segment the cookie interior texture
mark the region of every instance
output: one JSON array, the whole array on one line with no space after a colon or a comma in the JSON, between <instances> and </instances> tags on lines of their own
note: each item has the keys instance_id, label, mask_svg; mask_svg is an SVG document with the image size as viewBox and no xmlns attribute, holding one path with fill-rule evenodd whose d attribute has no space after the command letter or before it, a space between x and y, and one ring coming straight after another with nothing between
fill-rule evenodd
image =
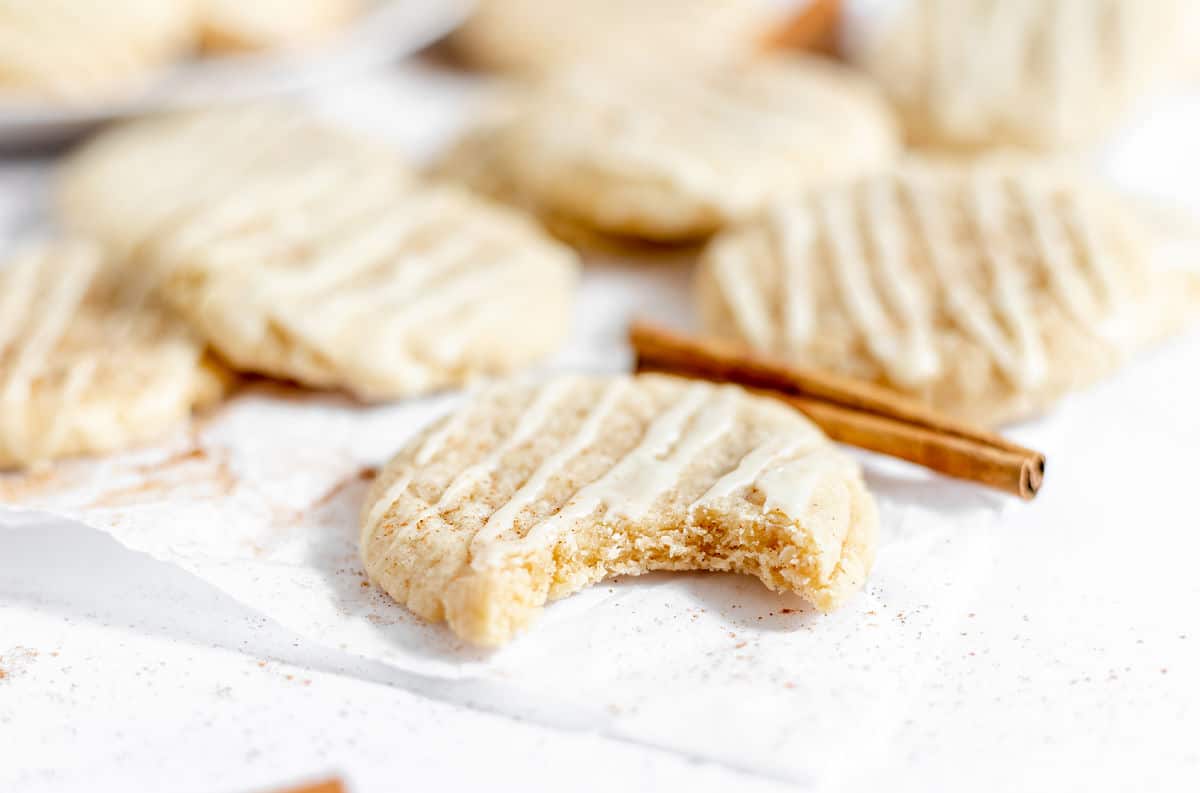
<instances>
[{"instance_id":1,"label":"cookie interior texture","mask_svg":"<svg viewBox=\"0 0 1200 793\"><path fill-rule=\"evenodd\" d=\"M1010 159L971 165L912 162L892 172L776 204L761 217L718 236L705 251L697 278L698 307L710 332L792 360L876 381L921 398L944 410L981 422L996 423L1040 412L1064 394L1107 375L1139 347L1180 327L1200 309L1200 284L1194 271L1155 266L1155 240L1128 205L1077 177Z\"/></svg>"},{"instance_id":2,"label":"cookie interior texture","mask_svg":"<svg viewBox=\"0 0 1200 793\"><path fill-rule=\"evenodd\" d=\"M228 382L221 369L204 356L203 343L161 306L143 279L115 267L88 244L60 242L31 245L0 270L0 468L31 466L61 457L117 451L158 438L187 419L193 409L216 401Z\"/></svg>"},{"instance_id":3,"label":"cookie interior texture","mask_svg":"<svg viewBox=\"0 0 1200 793\"><path fill-rule=\"evenodd\" d=\"M427 620L446 621L457 635L477 645L503 645L527 625L548 600L563 597L609 576L663 570L733 571L754 575L772 590L797 592L827 612L862 588L875 554L877 514L855 463L831 445L815 426L787 406L731 386L717 386L656 375L630 377L565 377L539 384L506 383L491 388L417 437L386 467L373 486L362 512L362 554L369 577L393 597Z\"/></svg>"},{"instance_id":4,"label":"cookie interior texture","mask_svg":"<svg viewBox=\"0 0 1200 793\"><path fill-rule=\"evenodd\" d=\"M888 109L870 85L844 67L814 59L779 56L728 69L649 69L578 67L555 74L505 98L511 105L506 113L494 113L451 154L442 173L457 176L486 193L528 208L554 226L581 228L612 237L673 244L699 241L735 220L752 214L771 198L807 187L855 177L891 164L898 151L898 134Z\"/></svg>"},{"instance_id":5,"label":"cookie interior texture","mask_svg":"<svg viewBox=\"0 0 1200 793\"><path fill-rule=\"evenodd\" d=\"M1090 142L1107 133L1128 111L1131 105L1156 87L1184 76L1186 18L1189 0L931 0L908 1L864 42L857 59L893 99L915 144L970 149L1001 145L1043 149Z\"/></svg>"},{"instance_id":6,"label":"cookie interior texture","mask_svg":"<svg viewBox=\"0 0 1200 793\"><path fill-rule=\"evenodd\" d=\"M479 0L470 18L450 37L454 53L477 67L529 73L547 72L582 62L617 62L670 60L700 65L737 61L757 51L778 19L761 4L730 0L559 0Z\"/></svg>"}]
</instances>

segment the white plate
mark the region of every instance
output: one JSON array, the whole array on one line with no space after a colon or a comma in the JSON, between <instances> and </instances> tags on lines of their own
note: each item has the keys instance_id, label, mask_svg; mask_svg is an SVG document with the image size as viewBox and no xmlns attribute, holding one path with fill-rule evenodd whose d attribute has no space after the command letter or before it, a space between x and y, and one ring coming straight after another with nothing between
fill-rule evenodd
<instances>
[{"instance_id":1,"label":"white plate","mask_svg":"<svg viewBox=\"0 0 1200 793\"><path fill-rule=\"evenodd\" d=\"M53 145L74 138L99 124L159 110L178 109L259 98L294 92L353 73L371 69L414 52L440 38L459 23L470 8L471 0L381 0L340 36L321 46L292 51L216 57L184 62L165 71L148 89L131 98L89 106L61 106L0 101L0 149L13 149Z\"/></svg>"}]
</instances>

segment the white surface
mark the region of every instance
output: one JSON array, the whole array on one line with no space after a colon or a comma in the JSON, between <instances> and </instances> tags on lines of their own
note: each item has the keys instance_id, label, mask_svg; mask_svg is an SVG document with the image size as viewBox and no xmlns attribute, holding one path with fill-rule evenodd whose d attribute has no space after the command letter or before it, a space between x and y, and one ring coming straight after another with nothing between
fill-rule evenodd
<instances>
[{"instance_id":1,"label":"white surface","mask_svg":"<svg viewBox=\"0 0 1200 793\"><path fill-rule=\"evenodd\" d=\"M685 589L713 615L664 616L660 625L615 647L605 605L557 621L553 650L515 656L499 678L441 681L319 648L173 567L125 549L98 532L62 524L21 525L0 533L0 773L0 790L241 791L336 770L361 791L493 785L502 789L545 790L667 787L776 789L784 777L818 790L1187 790L1200 775L1195 734L1200 733L1200 632L1194 612L1200 589L1192 570L1199 546L1189 464L1200 444L1200 336L1194 335L1144 357L1117 380L1072 399L1051 419L1020 430L1051 455L1048 489L1035 505L1006 507L997 526L968 525L942 539L966 564L944 580L930 574L932 554L880 560L894 574L910 568L913 587L955 587L935 608L877 612L839 640L817 646L825 662L807 655L749 664L765 643L784 649L796 632L813 629L805 615L789 615L770 633L755 626L779 604L749 580L689 575ZM339 91L318 103L323 109L417 150L432 145L463 113L457 81L411 78ZM1150 113L1112 158L1123 182L1200 206L1200 164L1191 149L1200 116L1186 100ZM596 365L591 351L617 348L626 315L669 301L686 307L684 273L625 266L590 271L580 311L590 317L563 363ZM41 176L36 167L7 168L0 185L8 217L25 215ZM673 588L658 576L618 587L640 609L667 608ZM879 653L872 632L908 635L906 657ZM972 492L908 484L914 498L957 492L970 505ZM839 691L860 691L874 685L878 701L839 703ZM821 722L833 725L822 744L795 740ZM846 666L836 681L815 673L835 657ZM741 619L751 639L716 632ZM889 606L887 589L870 594Z\"/></svg>"}]
</instances>

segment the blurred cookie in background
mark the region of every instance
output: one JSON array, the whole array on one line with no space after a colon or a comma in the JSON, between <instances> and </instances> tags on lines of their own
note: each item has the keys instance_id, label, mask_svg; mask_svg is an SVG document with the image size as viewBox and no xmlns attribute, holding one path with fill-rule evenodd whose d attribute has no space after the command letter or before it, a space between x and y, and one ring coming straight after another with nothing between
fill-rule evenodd
<instances>
[{"instance_id":1,"label":"blurred cookie in background","mask_svg":"<svg viewBox=\"0 0 1200 793\"><path fill-rule=\"evenodd\" d=\"M697 283L699 309L709 331L794 361L874 381L923 399L942 410L985 423L995 423L1039 413L1064 394L1109 374L1138 348L1173 331L1200 314L1200 273L1170 267L1157 256L1160 241L1132 205L1074 175L1008 159L976 164L907 163L892 173L777 203L764 216L720 235L704 253Z\"/></svg>"},{"instance_id":2,"label":"blurred cookie in background","mask_svg":"<svg viewBox=\"0 0 1200 793\"><path fill-rule=\"evenodd\" d=\"M801 57L772 57L731 68L694 69L579 66L547 77L526 88L510 90L501 109L490 114L451 151L438 173L464 180L484 192L532 210L553 229L571 229L618 238L673 244L699 241L737 219L753 213L773 197L809 187L849 179L890 165L899 150L898 130L885 103L868 82L836 63Z\"/></svg>"},{"instance_id":3,"label":"blurred cookie in background","mask_svg":"<svg viewBox=\"0 0 1200 793\"><path fill-rule=\"evenodd\" d=\"M250 179L330 168L353 169L361 176L364 190L372 183L403 183L415 177L391 149L319 121L286 105L250 105L242 107L152 117L109 128L70 154L57 170L56 201L60 221L72 232L98 240L120 255L133 251L177 215L195 206L239 190Z\"/></svg>"},{"instance_id":4,"label":"blurred cookie in background","mask_svg":"<svg viewBox=\"0 0 1200 793\"><path fill-rule=\"evenodd\" d=\"M195 42L196 15L191 2L173 0L0 0L0 100L7 102L58 102L81 104L122 98L139 90L156 71L191 52Z\"/></svg>"},{"instance_id":5,"label":"blurred cookie in background","mask_svg":"<svg viewBox=\"0 0 1200 793\"><path fill-rule=\"evenodd\" d=\"M666 63L712 64L736 60L759 51L779 26L782 14L767 4L745 0L583 0L479 0L473 14L451 38L451 50L464 61L480 68L507 71L542 73L582 62L596 61L618 64L641 62L652 67Z\"/></svg>"},{"instance_id":6,"label":"blurred cookie in background","mask_svg":"<svg viewBox=\"0 0 1200 793\"><path fill-rule=\"evenodd\" d=\"M318 169L293 177L280 175L246 184L245 188L186 214L142 252L146 265L159 275L164 296L236 369L295 381L311 387L343 389L368 402L395 399L465 384L483 375L507 373L540 360L565 342L578 267L572 251L547 239L531 221L511 210L490 206L463 191L447 187L377 184L366 190L357 172Z\"/></svg>"},{"instance_id":7,"label":"blurred cookie in background","mask_svg":"<svg viewBox=\"0 0 1200 793\"><path fill-rule=\"evenodd\" d=\"M147 278L115 266L93 246L75 242L47 242L28 245L0 267L0 468L33 466L61 457L112 452L155 440L186 420L194 409L217 401L228 382L222 370L204 355L204 343L160 304Z\"/></svg>"},{"instance_id":8,"label":"blurred cookie in background","mask_svg":"<svg viewBox=\"0 0 1200 793\"><path fill-rule=\"evenodd\" d=\"M180 115L135 122L102 135L70 158L60 175L58 203L66 226L104 241L140 271L152 273L164 298L236 369L291 380L313 387L345 389L368 401L405 397L463 383L484 374L507 372L542 358L564 341L577 270L575 254L545 236L533 222L515 211L490 205L460 189L422 185L395 152L281 105Z\"/></svg>"},{"instance_id":9,"label":"blurred cookie in background","mask_svg":"<svg viewBox=\"0 0 1200 793\"><path fill-rule=\"evenodd\" d=\"M209 52L241 52L292 48L317 42L339 31L361 13L368 0L196 0L199 5L198 15L201 47Z\"/></svg>"},{"instance_id":10,"label":"blurred cookie in background","mask_svg":"<svg viewBox=\"0 0 1200 793\"><path fill-rule=\"evenodd\" d=\"M849 38L850 57L873 76L896 104L914 145L970 149L997 146L1049 149L1093 142L1113 129L1139 99L1184 76L1188 21L1197 12L1184 0L906 0L883 5L871 16L862 15L860 34Z\"/></svg>"}]
</instances>

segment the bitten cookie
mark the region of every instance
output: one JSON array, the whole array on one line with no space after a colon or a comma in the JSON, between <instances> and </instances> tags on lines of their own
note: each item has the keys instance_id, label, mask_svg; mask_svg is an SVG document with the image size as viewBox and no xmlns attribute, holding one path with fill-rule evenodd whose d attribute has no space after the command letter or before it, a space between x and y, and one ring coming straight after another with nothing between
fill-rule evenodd
<instances>
[{"instance_id":1,"label":"bitten cookie","mask_svg":"<svg viewBox=\"0 0 1200 793\"><path fill-rule=\"evenodd\" d=\"M719 235L705 251L698 277L698 305L710 331L786 358L875 381L919 397L946 411L991 424L1041 411L1065 393L1110 373L1136 348L1180 326L1200 305L1200 284L1195 273L1154 267L1155 241L1129 206L1072 176L1008 161L970 165L907 164L891 173L775 204L763 217Z\"/></svg>"},{"instance_id":2,"label":"bitten cookie","mask_svg":"<svg viewBox=\"0 0 1200 793\"><path fill-rule=\"evenodd\" d=\"M191 3L175 0L0 0L0 94L6 99L65 102L79 104L106 101L136 92L157 69L187 53L194 43L194 15Z\"/></svg>"},{"instance_id":3,"label":"bitten cookie","mask_svg":"<svg viewBox=\"0 0 1200 793\"><path fill-rule=\"evenodd\" d=\"M484 68L542 74L583 62L616 63L669 61L703 65L726 63L745 58L760 49L780 19L761 3L732 0L556 0L481 0L468 19L450 39L455 52L471 64Z\"/></svg>"},{"instance_id":4,"label":"bitten cookie","mask_svg":"<svg viewBox=\"0 0 1200 793\"><path fill-rule=\"evenodd\" d=\"M865 36L856 58L895 101L915 144L967 148L1008 145L1035 148L1062 147L1094 140L1112 128L1138 99L1182 68L1185 46L1187 0L911 0L901 5L878 30Z\"/></svg>"},{"instance_id":5,"label":"bitten cookie","mask_svg":"<svg viewBox=\"0 0 1200 793\"><path fill-rule=\"evenodd\" d=\"M221 52L284 49L313 43L329 36L344 27L362 11L364 0L198 0L201 44L205 50Z\"/></svg>"},{"instance_id":6,"label":"bitten cookie","mask_svg":"<svg viewBox=\"0 0 1200 793\"><path fill-rule=\"evenodd\" d=\"M856 463L835 448L815 426L787 406L732 386L721 387L657 375L563 378L538 385L511 383L494 386L416 438L385 468L372 487L362 511L362 555L370 579L423 618L447 622L455 633L476 645L499 646L524 628L546 603L614 575L634 575L656 570L718 570L752 574L773 590L797 592L825 611L834 609L862 588L875 556L877 513Z\"/></svg>"},{"instance_id":7,"label":"bitten cookie","mask_svg":"<svg viewBox=\"0 0 1200 793\"><path fill-rule=\"evenodd\" d=\"M890 164L898 149L897 135L886 107L865 82L837 64L783 57L732 69L672 71L580 68L552 76L514 99L515 104L502 119L493 118L454 152L443 172L463 177L484 191L529 208L556 226L576 227L613 236L668 243L693 242L756 210L773 197L805 187L852 178Z\"/></svg>"},{"instance_id":8,"label":"bitten cookie","mask_svg":"<svg viewBox=\"0 0 1200 793\"><path fill-rule=\"evenodd\" d=\"M93 247L75 243L48 243L26 248L0 269L0 468L25 467L67 456L117 451L152 440L187 420L193 409L219 398L225 382L219 370L204 358L202 342L158 304L145 280L109 266Z\"/></svg>"},{"instance_id":9,"label":"bitten cookie","mask_svg":"<svg viewBox=\"0 0 1200 793\"><path fill-rule=\"evenodd\" d=\"M368 183L409 182L413 175L393 152L357 136L319 122L287 105L253 105L244 107L164 116L122 124L100 134L72 153L57 173L56 202L61 222L76 234L99 240L122 255L134 250L177 216L196 206L226 197L250 181L289 175L307 169L331 168L356 169Z\"/></svg>"}]
</instances>

